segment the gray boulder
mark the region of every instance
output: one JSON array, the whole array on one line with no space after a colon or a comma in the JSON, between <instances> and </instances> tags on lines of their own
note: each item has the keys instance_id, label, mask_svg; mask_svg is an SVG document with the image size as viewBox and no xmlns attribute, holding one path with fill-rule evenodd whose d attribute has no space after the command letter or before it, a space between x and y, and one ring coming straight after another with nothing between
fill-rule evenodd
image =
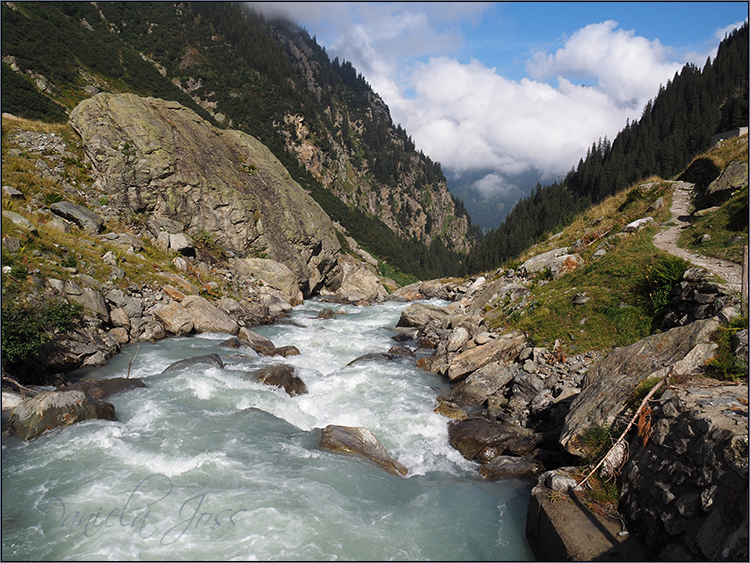
<instances>
[{"instance_id":1,"label":"gray boulder","mask_svg":"<svg viewBox=\"0 0 750 563\"><path fill-rule=\"evenodd\" d=\"M300 355L300 351L294 346L283 346L270 349L266 349L260 350L260 353L265 356L280 356L284 357Z\"/></svg>"},{"instance_id":2,"label":"gray boulder","mask_svg":"<svg viewBox=\"0 0 750 563\"><path fill-rule=\"evenodd\" d=\"M470 337L469 333L465 327L459 326L458 328L454 329L449 338L447 344L447 352L455 352L461 349Z\"/></svg>"},{"instance_id":3,"label":"gray boulder","mask_svg":"<svg viewBox=\"0 0 750 563\"><path fill-rule=\"evenodd\" d=\"M267 385L283 388L289 396L293 397L299 395L307 394L308 391L304 382L296 373L295 368L289 365L277 365L259 371L255 374L258 381Z\"/></svg>"},{"instance_id":4,"label":"gray boulder","mask_svg":"<svg viewBox=\"0 0 750 563\"><path fill-rule=\"evenodd\" d=\"M11 186L7 185L2 185L2 191L3 195L9 198L14 199L20 199L22 200L26 198L23 193L15 188Z\"/></svg>"},{"instance_id":5,"label":"gray boulder","mask_svg":"<svg viewBox=\"0 0 750 563\"><path fill-rule=\"evenodd\" d=\"M486 402L488 397L495 394L507 385L514 377L518 370L516 366L502 362L491 362L477 370L452 389L450 398L452 402L466 406L480 406Z\"/></svg>"},{"instance_id":6,"label":"gray boulder","mask_svg":"<svg viewBox=\"0 0 750 563\"><path fill-rule=\"evenodd\" d=\"M534 434L528 429L496 421L481 419L470 419L468 420L453 421L449 423L449 438L451 445L455 448L467 459L487 463L501 455L523 456L531 453L541 440L541 434Z\"/></svg>"},{"instance_id":7,"label":"gray boulder","mask_svg":"<svg viewBox=\"0 0 750 563\"><path fill-rule=\"evenodd\" d=\"M29 220L17 213L12 211L2 211L2 217L3 219L11 222L22 229L29 232L33 234L39 234L36 228Z\"/></svg>"},{"instance_id":8,"label":"gray boulder","mask_svg":"<svg viewBox=\"0 0 750 563\"><path fill-rule=\"evenodd\" d=\"M59 373L68 372L84 366L91 366L104 363L109 358L119 352L120 347L116 340L101 336L96 330L90 327L82 327L68 331L65 335L43 345L36 353L35 359L48 373Z\"/></svg>"},{"instance_id":9,"label":"gray boulder","mask_svg":"<svg viewBox=\"0 0 750 563\"><path fill-rule=\"evenodd\" d=\"M288 267L284 264L274 260L258 258L245 258L233 260L233 267L241 274L251 276L261 281L266 285L278 290L283 298L288 301L290 305L295 306L302 303L303 297L296 274Z\"/></svg>"},{"instance_id":10,"label":"gray boulder","mask_svg":"<svg viewBox=\"0 0 750 563\"><path fill-rule=\"evenodd\" d=\"M202 333L207 332L216 333L227 333L235 335L239 332L239 325L227 313L213 305L205 299L194 295L189 295L182 301L181 306L185 309L192 319L193 327L196 333Z\"/></svg>"},{"instance_id":11,"label":"gray boulder","mask_svg":"<svg viewBox=\"0 0 750 563\"><path fill-rule=\"evenodd\" d=\"M518 356L526 341L523 335L515 331L501 336L485 344L462 353L453 359L448 370L448 377L451 382L458 382L470 373L491 362L498 361L512 362Z\"/></svg>"},{"instance_id":12,"label":"gray boulder","mask_svg":"<svg viewBox=\"0 0 750 563\"><path fill-rule=\"evenodd\" d=\"M46 391L23 401L13 410L12 421L13 426L20 437L26 441L37 437L49 430L70 425L84 420L95 419L115 420L115 410L112 404L94 398L77 389L70 391Z\"/></svg>"},{"instance_id":13,"label":"gray boulder","mask_svg":"<svg viewBox=\"0 0 750 563\"><path fill-rule=\"evenodd\" d=\"M169 235L169 249L175 252L183 253L184 254L193 251L193 242L191 238L183 233L173 233Z\"/></svg>"},{"instance_id":14,"label":"gray boulder","mask_svg":"<svg viewBox=\"0 0 750 563\"><path fill-rule=\"evenodd\" d=\"M400 463L390 457L384 447L373 433L367 428L330 425L323 429L319 447L323 449L335 452L353 454L367 458L391 474L397 476L404 476L408 473L408 469Z\"/></svg>"},{"instance_id":15,"label":"gray boulder","mask_svg":"<svg viewBox=\"0 0 750 563\"><path fill-rule=\"evenodd\" d=\"M333 295L340 299L355 303L363 301L370 302L380 302L386 299L388 295L379 278L375 273L373 267L349 256L341 256L338 261L338 267L341 273L337 277L337 282L329 286L326 290L321 292L322 295Z\"/></svg>"},{"instance_id":16,"label":"gray boulder","mask_svg":"<svg viewBox=\"0 0 750 563\"><path fill-rule=\"evenodd\" d=\"M104 298L100 291L88 287L78 288L71 282L66 282L65 288L65 292L69 300L80 304L90 314L92 314L102 321L107 323L110 322L110 314Z\"/></svg>"},{"instance_id":17,"label":"gray boulder","mask_svg":"<svg viewBox=\"0 0 750 563\"><path fill-rule=\"evenodd\" d=\"M199 366L204 366L208 368L215 367L220 369L224 369L224 364L219 355L214 353L180 360L173 363L160 373L162 374L175 372L184 369Z\"/></svg>"},{"instance_id":18,"label":"gray boulder","mask_svg":"<svg viewBox=\"0 0 750 563\"><path fill-rule=\"evenodd\" d=\"M705 196L713 203L717 204L728 199L735 190L748 185L748 162L732 161L719 176L709 184L705 190Z\"/></svg>"},{"instance_id":19,"label":"gray boulder","mask_svg":"<svg viewBox=\"0 0 750 563\"><path fill-rule=\"evenodd\" d=\"M535 477L544 471L544 468L540 461L531 456L523 456L521 457L501 455L480 467L479 472L485 479L492 480L531 478Z\"/></svg>"},{"instance_id":20,"label":"gray boulder","mask_svg":"<svg viewBox=\"0 0 750 563\"><path fill-rule=\"evenodd\" d=\"M154 342L166 338L167 334L162 324L158 321L152 318L148 318L144 319L140 319L138 325L134 322L131 323L131 331L137 327L138 336L137 339L142 342Z\"/></svg>"},{"instance_id":21,"label":"gray boulder","mask_svg":"<svg viewBox=\"0 0 750 563\"><path fill-rule=\"evenodd\" d=\"M81 381L71 384L64 388L65 391L71 391L75 390L84 392L88 396L101 400L125 391L138 388L145 388L146 384L141 379L135 378L124 378L120 377L94 381Z\"/></svg>"},{"instance_id":22,"label":"gray boulder","mask_svg":"<svg viewBox=\"0 0 750 563\"><path fill-rule=\"evenodd\" d=\"M57 215L74 223L84 230L88 233L93 234L99 233L102 229L104 221L101 217L84 207L70 202L63 201L54 203L50 206L50 210Z\"/></svg>"},{"instance_id":23,"label":"gray boulder","mask_svg":"<svg viewBox=\"0 0 750 563\"><path fill-rule=\"evenodd\" d=\"M363 355L356 358L348 363L347 366L350 366L356 363L364 361L383 360L392 361L402 356L390 353L368 353Z\"/></svg>"},{"instance_id":24,"label":"gray boulder","mask_svg":"<svg viewBox=\"0 0 750 563\"><path fill-rule=\"evenodd\" d=\"M570 249L566 247L548 251L532 257L525 261L519 268L519 272L523 275L533 274L548 269L552 260L569 254Z\"/></svg>"},{"instance_id":25,"label":"gray boulder","mask_svg":"<svg viewBox=\"0 0 750 563\"><path fill-rule=\"evenodd\" d=\"M191 333L194 326L192 316L181 303L173 302L168 304L158 306L154 311L154 318L163 325L166 331L172 334L180 336L186 335Z\"/></svg>"},{"instance_id":26,"label":"gray boulder","mask_svg":"<svg viewBox=\"0 0 750 563\"><path fill-rule=\"evenodd\" d=\"M433 321L441 321L448 316L449 312L443 307L428 304L416 303L405 308L402 312L396 327L422 327Z\"/></svg>"},{"instance_id":27,"label":"gray boulder","mask_svg":"<svg viewBox=\"0 0 750 563\"><path fill-rule=\"evenodd\" d=\"M247 342L254 351L259 352L265 350L270 350L275 348L274 343L269 339L244 327L238 332L239 339Z\"/></svg>"}]
</instances>

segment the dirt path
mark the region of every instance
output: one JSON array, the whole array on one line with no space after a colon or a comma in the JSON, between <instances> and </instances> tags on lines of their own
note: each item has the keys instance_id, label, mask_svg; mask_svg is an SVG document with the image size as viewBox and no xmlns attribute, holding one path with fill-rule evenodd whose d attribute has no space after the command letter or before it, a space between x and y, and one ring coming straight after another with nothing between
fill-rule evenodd
<instances>
[{"instance_id":1,"label":"dirt path","mask_svg":"<svg viewBox=\"0 0 750 563\"><path fill-rule=\"evenodd\" d=\"M741 288L741 281L742 269L741 265L717 258L698 255L677 246L677 241L681 232L690 225L689 217L692 206L690 199L693 185L685 182L676 182L674 186L673 202L671 207L672 219L676 224L654 235L654 246L674 255L689 261L693 264L707 269L725 280L728 287L739 292Z\"/></svg>"}]
</instances>

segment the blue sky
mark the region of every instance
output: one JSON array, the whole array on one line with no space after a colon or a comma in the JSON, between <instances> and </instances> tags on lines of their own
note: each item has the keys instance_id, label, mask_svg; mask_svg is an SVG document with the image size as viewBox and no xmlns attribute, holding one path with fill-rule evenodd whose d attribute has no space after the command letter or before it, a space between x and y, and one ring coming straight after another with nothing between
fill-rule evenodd
<instances>
[{"instance_id":1,"label":"blue sky","mask_svg":"<svg viewBox=\"0 0 750 563\"><path fill-rule=\"evenodd\" d=\"M512 2L506 3L464 2L357 2L347 3L291 2L251 2L258 10L285 14L304 27L334 57L350 60L389 106L394 122L402 124L420 149L443 166L449 181L471 176L482 194L518 193L520 198L530 187L515 185L519 177L533 173L544 183L568 172L600 137L614 138L629 119L638 119L646 102L688 61L702 67L727 32L748 18L748 2Z\"/></svg>"}]
</instances>

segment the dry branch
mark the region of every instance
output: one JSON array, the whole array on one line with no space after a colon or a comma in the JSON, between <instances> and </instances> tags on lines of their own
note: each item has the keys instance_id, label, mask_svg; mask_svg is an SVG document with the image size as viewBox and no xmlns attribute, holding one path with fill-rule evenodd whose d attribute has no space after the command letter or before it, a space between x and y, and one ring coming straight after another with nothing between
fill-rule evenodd
<instances>
[{"instance_id":1,"label":"dry branch","mask_svg":"<svg viewBox=\"0 0 750 563\"><path fill-rule=\"evenodd\" d=\"M644 398L627 426L620 436L607 453L602 458L599 462L586 476L578 486L582 487L588 480L599 468L604 462L613 450L615 450L627 435L633 425L639 418L643 410L648 406L648 402L658 389L670 378L674 371L673 367L668 374L663 376L661 380L654 385L654 386Z\"/></svg>"}]
</instances>

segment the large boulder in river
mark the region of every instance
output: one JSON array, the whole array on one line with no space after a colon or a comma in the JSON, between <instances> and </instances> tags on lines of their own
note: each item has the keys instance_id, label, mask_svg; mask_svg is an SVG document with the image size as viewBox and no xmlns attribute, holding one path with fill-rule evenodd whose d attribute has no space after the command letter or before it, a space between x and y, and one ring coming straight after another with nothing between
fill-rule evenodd
<instances>
[{"instance_id":1,"label":"large boulder in river","mask_svg":"<svg viewBox=\"0 0 750 563\"><path fill-rule=\"evenodd\" d=\"M289 345L287 346L277 347L269 349L264 349L259 351L260 354L267 356L279 356L286 357L300 355L300 352L295 346Z\"/></svg>"},{"instance_id":2,"label":"large boulder in river","mask_svg":"<svg viewBox=\"0 0 750 563\"><path fill-rule=\"evenodd\" d=\"M239 332L239 325L227 313L213 305L205 299L201 297L192 295L186 297L180 305L185 308L192 319L193 327L196 333L213 332L223 332L235 335Z\"/></svg>"},{"instance_id":3,"label":"large boulder in river","mask_svg":"<svg viewBox=\"0 0 750 563\"><path fill-rule=\"evenodd\" d=\"M639 384L646 379L664 376L672 370L679 375L689 375L699 373L705 362L713 356L717 345L709 339L719 326L717 320L701 320L688 325L650 336L629 346L615 349L607 358L587 372L582 383L582 390L573 402L563 428L559 443L570 453L583 457L586 451L583 442L587 430L597 426L609 427L618 415L626 409L626 403L632 399Z\"/></svg>"},{"instance_id":4,"label":"large boulder in river","mask_svg":"<svg viewBox=\"0 0 750 563\"><path fill-rule=\"evenodd\" d=\"M84 392L88 396L101 400L125 391L138 388L145 388L146 384L141 379L117 377L103 380L85 381L80 381L67 386L64 390L67 391L76 390Z\"/></svg>"},{"instance_id":5,"label":"large boulder in river","mask_svg":"<svg viewBox=\"0 0 750 563\"><path fill-rule=\"evenodd\" d=\"M297 375L294 367L289 365L276 365L256 372L256 376L258 381L267 385L282 388L292 397L309 393L303 380Z\"/></svg>"},{"instance_id":6,"label":"large boulder in river","mask_svg":"<svg viewBox=\"0 0 750 563\"><path fill-rule=\"evenodd\" d=\"M208 368L213 367L220 369L224 369L224 364L221 358L218 354L213 353L205 355L188 358L174 362L163 371L162 374L178 371L183 369L190 368L197 366L204 366Z\"/></svg>"},{"instance_id":7,"label":"large boulder in river","mask_svg":"<svg viewBox=\"0 0 750 563\"><path fill-rule=\"evenodd\" d=\"M296 183L267 147L250 135L238 131L217 129L180 103L126 94L102 93L83 101L71 112L70 122L81 137L99 186L108 193L116 208L171 220L183 226L187 235L203 231L215 234L215 242L241 256L264 255L289 267L296 275L305 296L316 293L323 285L326 275L334 267L340 245L329 217L304 189Z\"/></svg>"},{"instance_id":8,"label":"large boulder in river","mask_svg":"<svg viewBox=\"0 0 750 563\"><path fill-rule=\"evenodd\" d=\"M20 437L26 441L37 437L48 430L73 424L84 420L95 419L115 420L115 410L112 404L93 398L78 390L70 391L46 391L23 401L15 408L12 418L13 426Z\"/></svg>"},{"instance_id":9,"label":"large boulder in river","mask_svg":"<svg viewBox=\"0 0 750 563\"><path fill-rule=\"evenodd\" d=\"M333 281L326 290L321 292L322 295L334 295L340 299L355 303L363 301L370 302L379 302L385 300L388 295L373 267L368 264L347 256L341 256L338 261L338 270Z\"/></svg>"},{"instance_id":10,"label":"large boulder in river","mask_svg":"<svg viewBox=\"0 0 750 563\"><path fill-rule=\"evenodd\" d=\"M368 458L389 473L398 476L404 476L408 473L408 469L400 463L390 457L382 444L368 428L330 425L323 429L319 447L330 451L355 454Z\"/></svg>"},{"instance_id":11,"label":"large boulder in river","mask_svg":"<svg viewBox=\"0 0 750 563\"><path fill-rule=\"evenodd\" d=\"M276 348L273 342L269 339L244 327L239 330L238 335L239 339L248 343L255 352L260 352L264 350L270 350Z\"/></svg>"},{"instance_id":12,"label":"large boulder in river","mask_svg":"<svg viewBox=\"0 0 750 563\"><path fill-rule=\"evenodd\" d=\"M258 258L245 258L235 260L231 263L238 273L251 276L261 281L266 285L279 291L282 297L286 299L290 305L295 306L301 304L303 300L303 296L300 290L296 274L289 268L285 265L274 260Z\"/></svg>"}]
</instances>

